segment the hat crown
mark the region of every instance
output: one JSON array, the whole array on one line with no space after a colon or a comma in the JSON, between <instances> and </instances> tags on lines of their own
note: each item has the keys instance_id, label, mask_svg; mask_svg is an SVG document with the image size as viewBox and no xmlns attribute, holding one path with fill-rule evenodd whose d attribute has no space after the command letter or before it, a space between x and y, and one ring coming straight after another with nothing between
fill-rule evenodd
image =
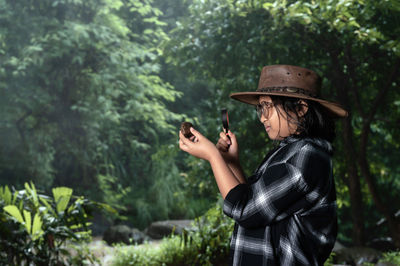
<instances>
[{"instance_id":1,"label":"hat crown","mask_svg":"<svg viewBox=\"0 0 400 266\"><path fill-rule=\"evenodd\" d=\"M279 88L284 87L295 88L299 88L303 90L308 94L318 96L320 91L322 78L318 74L311 70L304 68L296 66L286 65L272 65L263 67L260 77L257 91L261 91L267 88Z\"/></svg>"}]
</instances>

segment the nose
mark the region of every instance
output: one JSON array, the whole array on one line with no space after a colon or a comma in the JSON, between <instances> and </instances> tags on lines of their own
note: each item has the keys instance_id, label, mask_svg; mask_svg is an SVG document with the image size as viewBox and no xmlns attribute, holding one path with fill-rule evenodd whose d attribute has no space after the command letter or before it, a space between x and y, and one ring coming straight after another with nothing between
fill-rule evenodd
<instances>
[{"instance_id":1,"label":"nose","mask_svg":"<svg viewBox=\"0 0 400 266\"><path fill-rule=\"evenodd\" d=\"M259 119L261 123L263 123L268 120L267 117L264 116L264 112L263 112L260 117Z\"/></svg>"}]
</instances>

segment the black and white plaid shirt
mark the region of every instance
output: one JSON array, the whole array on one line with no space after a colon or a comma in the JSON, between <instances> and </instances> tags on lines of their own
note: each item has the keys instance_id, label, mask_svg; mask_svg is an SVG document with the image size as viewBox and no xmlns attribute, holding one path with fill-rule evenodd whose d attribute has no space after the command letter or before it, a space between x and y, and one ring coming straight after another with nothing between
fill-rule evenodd
<instances>
[{"instance_id":1,"label":"black and white plaid shirt","mask_svg":"<svg viewBox=\"0 0 400 266\"><path fill-rule=\"evenodd\" d=\"M231 243L230 265L322 265L329 256L334 244L337 233L336 195L332 171L332 164L331 160L332 148L329 142L321 139L287 137L278 147L268 154L261 165L249 179L247 184L239 184L230 191L224 201L224 213L236 221Z\"/></svg>"}]
</instances>

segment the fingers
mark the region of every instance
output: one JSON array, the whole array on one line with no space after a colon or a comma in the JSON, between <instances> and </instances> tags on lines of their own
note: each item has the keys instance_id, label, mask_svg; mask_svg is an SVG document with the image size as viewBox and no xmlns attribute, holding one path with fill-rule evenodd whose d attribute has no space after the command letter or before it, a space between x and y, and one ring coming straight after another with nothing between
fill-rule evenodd
<instances>
[{"instance_id":1,"label":"fingers","mask_svg":"<svg viewBox=\"0 0 400 266\"><path fill-rule=\"evenodd\" d=\"M220 151L227 152L229 148L229 146L225 141L220 138L217 143L216 146Z\"/></svg>"},{"instance_id":2,"label":"fingers","mask_svg":"<svg viewBox=\"0 0 400 266\"><path fill-rule=\"evenodd\" d=\"M220 132L220 139L221 139L229 145L231 144L231 141L228 137L225 132Z\"/></svg>"},{"instance_id":3,"label":"fingers","mask_svg":"<svg viewBox=\"0 0 400 266\"><path fill-rule=\"evenodd\" d=\"M218 149L222 152L228 152L232 144L232 140L228 138L231 136L228 137L225 132L220 132L219 137L220 135L220 137L216 145Z\"/></svg>"},{"instance_id":4,"label":"fingers","mask_svg":"<svg viewBox=\"0 0 400 266\"><path fill-rule=\"evenodd\" d=\"M179 141L179 145L180 149L185 150L183 151L187 151L188 150L190 145L192 142L183 135L181 131L179 131L179 137L180 137Z\"/></svg>"},{"instance_id":5,"label":"fingers","mask_svg":"<svg viewBox=\"0 0 400 266\"><path fill-rule=\"evenodd\" d=\"M195 142L195 143L199 141L197 137L193 136L192 135L189 139L193 142Z\"/></svg>"},{"instance_id":6,"label":"fingers","mask_svg":"<svg viewBox=\"0 0 400 266\"><path fill-rule=\"evenodd\" d=\"M203 135L192 127L190 129L191 133L196 137L194 138L198 140L196 142L200 140L203 136Z\"/></svg>"},{"instance_id":7,"label":"fingers","mask_svg":"<svg viewBox=\"0 0 400 266\"><path fill-rule=\"evenodd\" d=\"M188 148L184 143L182 139L180 139L179 142L179 148L184 151L187 151L187 147Z\"/></svg>"},{"instance_id":8,"label":"fingers","mask_svg":"<svg viewBox=\"0 0 400 266\"><path fill-rule=\"evenodd\" d=\"M195 143L199 142L199 137L197 136L203 136L197 131L196 130L196 135L191 136L190 138L186 138L180 130L179 132L179 137L180 137L179 141L179 145L180 149L184 151L188 151L191 147L192 144Z\"/></svg>"},{"instance_id":9,"label":"fingers","mask_svg":"<svg viewBox=\"0 0 400 266\"><path fill-rule=\"evenodd\" d=\"M232 141L233 142L237 142L236 135L229 130L228 129L228 134L230 137Z\"/></svg>"}]
</instances>

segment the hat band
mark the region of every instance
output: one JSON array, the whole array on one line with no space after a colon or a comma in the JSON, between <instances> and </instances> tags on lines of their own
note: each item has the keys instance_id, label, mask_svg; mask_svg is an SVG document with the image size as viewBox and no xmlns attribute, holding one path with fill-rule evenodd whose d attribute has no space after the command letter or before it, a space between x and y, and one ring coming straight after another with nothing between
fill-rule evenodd
<instances>
[{"instance_id":1,"label":"hat band","mask_svg":"<svg viewBox=\"0 0 400 266\"><path fill-rule=\"evenodd\" d=\"M269 87L257 89L256 93L257 92L275 93L279 92L278 93L284 92L285 93L294 93L303 94L314 98L318 96L318 95L315 94L301 88L294 87L290 87L284 86L286 87Z\"/></svg>"}]
</instances>

